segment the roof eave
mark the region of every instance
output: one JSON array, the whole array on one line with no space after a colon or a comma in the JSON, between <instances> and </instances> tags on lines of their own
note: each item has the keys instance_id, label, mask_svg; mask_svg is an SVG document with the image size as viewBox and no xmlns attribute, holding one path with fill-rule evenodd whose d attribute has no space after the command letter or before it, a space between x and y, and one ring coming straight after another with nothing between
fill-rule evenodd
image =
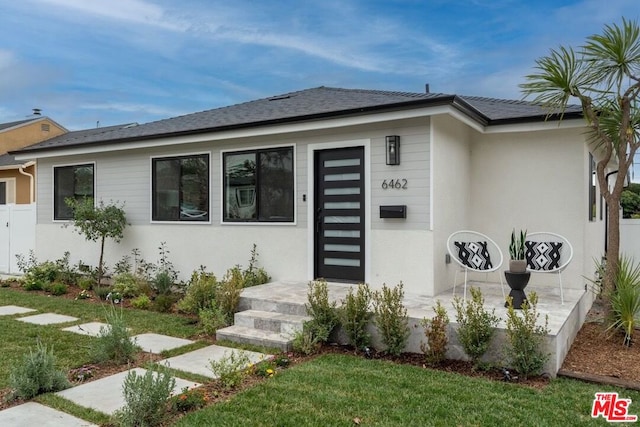
<instances>
[{"instance_id":1,"label":"roof eave","mask_svg":"<svg viewBox=\"0 0 640 427\"><path fill-rule=\"evenodd\" d=\"M452 103L455 97L452 95L446 95L441 97L408 101L399 103L373 106L299 116L268 120L257 121L231 125L218 126L198 129L158 134L146 135L136 137L112 139L92 142L88 143L84 142L50 147L41 147L35 148L25 147L19 150L9 152L9 154L40 152L80 147L88 145L95 146L115 144L127 142L134 142L154 139L194 135L206 133L228 131L263 126L272 126L290 123L295 123L321 120L331 118L346 117L383 112L394 111L413 108L447 105Z\"/></svg>"}]
</instances>

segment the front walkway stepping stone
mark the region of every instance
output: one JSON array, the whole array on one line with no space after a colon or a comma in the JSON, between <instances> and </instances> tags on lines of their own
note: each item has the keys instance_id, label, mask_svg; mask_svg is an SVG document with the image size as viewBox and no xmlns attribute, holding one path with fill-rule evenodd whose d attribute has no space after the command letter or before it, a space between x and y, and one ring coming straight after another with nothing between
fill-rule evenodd
<instances>
[{"instance_id":1,"label":"front walkway stepping stone","mask_svg":"<svg viewBox=\"0 0 640 427\"><path fill-rule=\"evenodd\" d=\"M46 325L76 321L78 320L78 318L59 314L51 313L45 313L41 314L35 315L18 318L17 320L30 323L41 325Z\"/></svg>"},{"instance_id":2,"label":"front walkway stepping stone","mask_svg":"<svg viewBox=\"0 0 640 427\"><path fill-rule=\"evenodd\" d=\"M35 402L29 402L9 408L0 412L0 426L23 427L31 427L35 426L42 427L98 427L94 424L80 419L68 414Z\"/></svg>"},{"instance_id":3,"label":"front walkway stepping stone","mask_svg":"<svg viewBox=\"0 0 640 427\"><path fill-rule=\"evenodd\" d=\"M104 323L98 322L91 322L64 328L61 330L71 332L94 337L99 337L101 328L109 328L109 325Z\"/></svg>"},{"instance_id":4,"label":"front walkway stepping stone","mask_svg":"<svg viewBox=\"0 0 640 427\"><path fill-rule=\"evenodd\" d=\"M140 334L132 337L136 344L141 347L143 351L147 351L151 353L159 354L163 351L181 347L190 344L194 343L194 341L153 333L146 333L144 334Z\"/></svg>"},{"instance_id":5,"label":"front walkway stepping stone","mask_svg":"<svg viewBox=\"0 0 640 427\"><path fill-rule=\"evenodd\" d=\"M216 378L210 368L210 360L219 360L233 352L243 351L249 358L251 363L257 363L272 356L256 352L235 349L227 347L213 345L177 356L158 362L164 364L171 368L197 374L211 378Z\"/></svg>"},{"instance_id":6,"label":"front walkway stepping stone","mask_svg":"<svg viewBox=\"0 0 640 427\"><path fill-rule=\"evenodd\" d=\"M8 305L4 306L0 306L0 316L4 315L8 315L21 314L36 311L36 310L29 308L12 305Z\"/></svg>"},{"instance_id":7,"label":"front walkway stepping stone","mask_svg":"<svg viewBox=\"0 0 640 427\"><path fill-rule=\"evenodd\" d=\"M81 406L90 408L111 415L116 411L124 407L126 403L123 396L123 385L129 370L100 379L89 382L55 393L57 395L67 399ZM179 394L185 387L192 388L200 386L201 384L177 378L175 378L176 382L173 392L174 395ZM133 368L137 375L144 376L147 371L141 368Z\"/></svg>"}]
</instances>

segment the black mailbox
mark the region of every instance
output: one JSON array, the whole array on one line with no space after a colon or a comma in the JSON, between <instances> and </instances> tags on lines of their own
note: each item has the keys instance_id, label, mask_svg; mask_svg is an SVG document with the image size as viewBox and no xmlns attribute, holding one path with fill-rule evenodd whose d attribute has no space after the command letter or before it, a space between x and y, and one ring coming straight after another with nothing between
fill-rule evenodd
<instances>
[{"instance_id":1,"label":"black mailbox","mask_svg":"<svg viewBox=\"0 0 640 427\"><path fill-rule=\"evenodd\" d=\"M386 206L380 206L380 218L406 218L406 205L388 205Z\"/></svg>"}]
</instances>

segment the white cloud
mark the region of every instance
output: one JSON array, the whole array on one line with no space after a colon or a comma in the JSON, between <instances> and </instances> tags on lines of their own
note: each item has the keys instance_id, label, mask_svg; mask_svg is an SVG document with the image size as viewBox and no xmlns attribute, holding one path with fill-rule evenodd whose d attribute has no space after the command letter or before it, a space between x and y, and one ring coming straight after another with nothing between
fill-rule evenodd
<instances>
[{"instance_id":1,"label":"white cloud","mask_svg":"<svg viewBox=\"0 0 640 427\"><path fill-rule=\"evenodd\" d=\"M178 31L185 31L186 25L178 20L170 21L167 17L164 9L158 5L142 0L111 0L107 1L97 0L38 0L40 2L49 4L55 8L71 9L77 12L123 22L134 24L143 24L160 27L167 30Z\"/></svg>"},{"instance_id":2,"label":"white cloud","mask_svg":"<svg viewBox=\"0 0 640 427\"><path fill-rule=\"evenodd\" d=\"M172 117L188 113L191 111L178 110L174 108L169 108L152 104L128 103L106 102L104 103L87 103L77 106L81 109L92 110L99 110L114 111L128 113L142 113L149 115L163 117Z\"/></svg>"}]
</instances>

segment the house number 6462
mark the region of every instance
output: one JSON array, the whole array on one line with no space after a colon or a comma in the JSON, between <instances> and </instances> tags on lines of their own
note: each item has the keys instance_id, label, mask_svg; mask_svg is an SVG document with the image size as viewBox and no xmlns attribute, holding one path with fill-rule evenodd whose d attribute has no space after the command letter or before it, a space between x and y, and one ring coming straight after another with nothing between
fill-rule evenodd
<instances>
[{"instance_id":1,"label":"house number 6462","mask_svg":"<svg viewBox=\"0 0 640 427\"><path fill-rule=\"evenodd\" d=\"M382 189L386 190L389 189L407 189L407 185L408 183L407 179L394 179L388 180L384 179L381 185Z\"/></svg>"}]
</instances>

